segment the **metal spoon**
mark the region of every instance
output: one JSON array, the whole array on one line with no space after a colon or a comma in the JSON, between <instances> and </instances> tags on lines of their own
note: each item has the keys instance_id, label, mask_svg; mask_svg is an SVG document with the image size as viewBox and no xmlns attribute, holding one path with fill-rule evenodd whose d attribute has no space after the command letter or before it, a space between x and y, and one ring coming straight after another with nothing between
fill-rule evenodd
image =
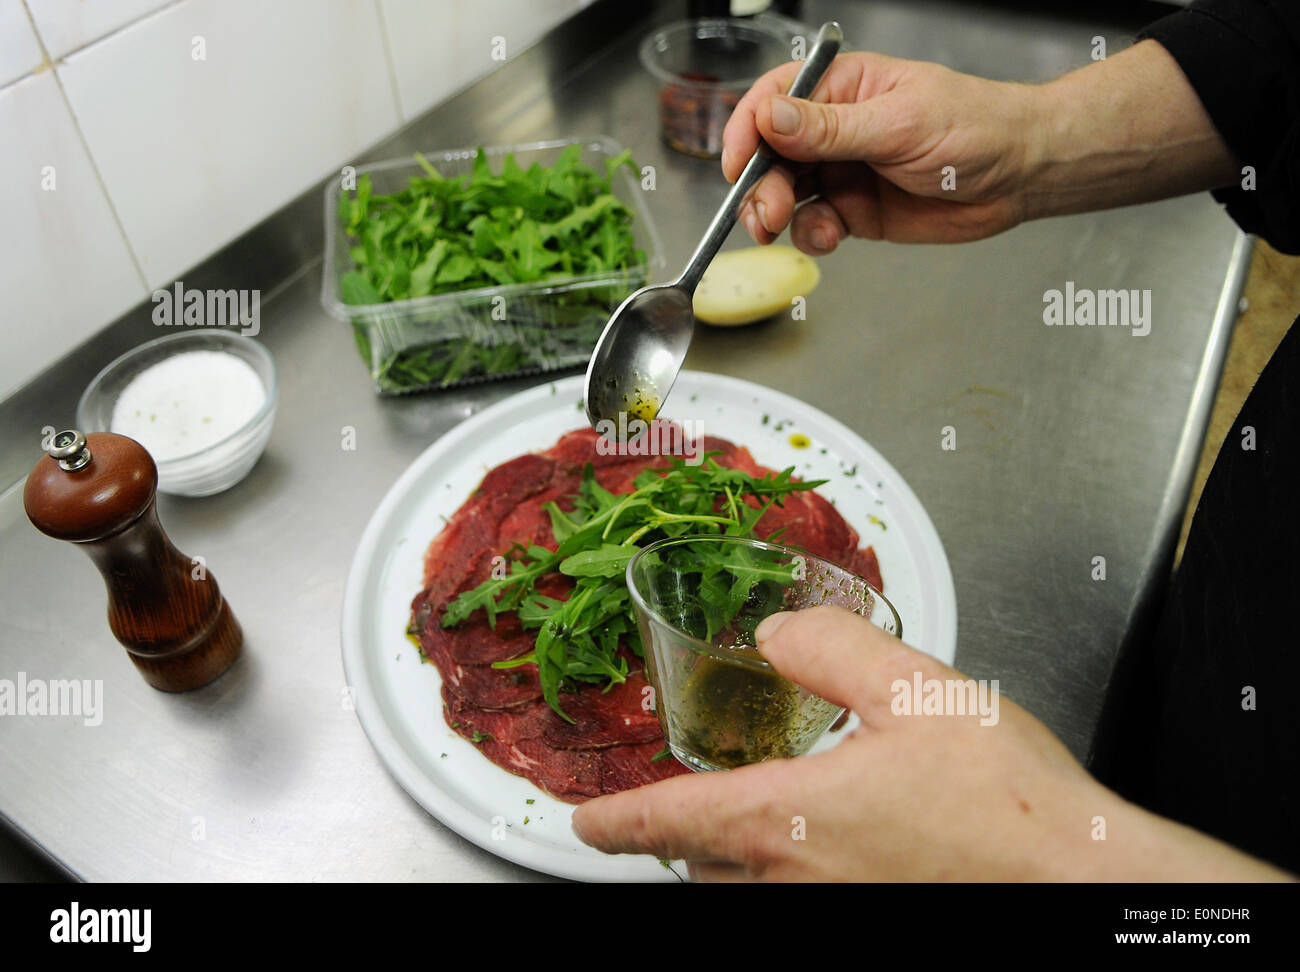
<instances>
[{"instance_id":1,"label":"metal spoon","mask_svg":"<svg viewBox=\"0 0 1300 972\"><path fill-rule=\"evenodd\" d=\"M656 416L676 379L686 355L694 330L693 294L704 273L734 225L746 196L769 170L778 156L760 139L760 145L727 196L681 276L672 283L645 287L631 294L614 312L593 352L586 375L585 408L589 421L598 431L626 428L627 417L649 420ZM844 40L840 26L834 21L823 24L812 49L788 93L792 98L810 97ZM602 429L601 422L613 422Z\"/></svg>"}]
</instances>

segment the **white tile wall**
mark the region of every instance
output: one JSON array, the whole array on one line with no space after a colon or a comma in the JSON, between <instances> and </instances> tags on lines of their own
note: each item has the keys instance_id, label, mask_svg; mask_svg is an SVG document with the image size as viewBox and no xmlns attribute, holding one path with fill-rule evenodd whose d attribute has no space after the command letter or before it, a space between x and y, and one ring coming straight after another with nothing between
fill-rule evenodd
<instances>
[{"instance_id":1,"label":"white tile wall","mask_svg":"<svg viewBox=\"0 0 1300 972\"><path fill-rule=\"evenodd\" d=\"M425 0L379 0L388 38L402 109L407 118L413 117L489 72L500 63L493 59L495 40L500 37L506 58L525 50L552 26L588 4L591 0L490 0L432 3Z\"/></svg>"},{"instance_id":2,"label":"white tile wall","mask_svg":"<svg viewBox=\"0 0 1300 972\"><path fill-rule=\"evenodd\" d=\"M0 90L0 131L6 148L0 154L0 187L4 232L0 233L0 293L4 294L0 340L0 395L4 397L147 294L51 71L43 71Z\"/></svg>"},{"instance_id":3,"label":"white tile wall","mask_svg":"<svg viewBox=\"0 0 1300 972\"><path fill-rule=\"evenodd\" d=\"M0 284L9 303L0 318L0 397L10 392L160 285L166 285L325 175L401 125L499 65L492 57L492 37L503 37L510 58L592 0L188 0L0 0L0 191L5 233L0 234ZM50 195L39 190L40 166L56 165L58 190ZM194 38L203 37L206 59L194 60ZM55 64L45 66L41 45Z\"/></svg>"},{"instance_id":4,"label":"white tile wall","mask_svg":"<svg viewBox=\"0 0 1300 972\"><path fill-rule=\"evenodd\" d=\"M494 47L502 40L506 57L513 56L530 46L555 22L576 11L580 5L572 0L534 0L522 5L509 0L481 0L477 2L459 5L460 17L458 28L463 69L468 76L478 77L489 71L499 63L493 60Z\"/></svg>"},{"instance_id":5,"label":"white tile wall","mask_svg":"<svg viewBox=\"0 0 1300 972\"><path fill-rule=\"evenodd\" d=\"M69 56L59 70L70 103L150 286L167 283L363 148L399 125L375 6L344 0L186 0ZM201 42L205 59L195 60Z\"/></svg>"},{"instance_id":6,"label":"white tile wall","mask_svg":"<svg viewBox=\"0 0 1300 972\"><path fill-rule=\"evenodd\" d=\"M21 0L0 0L0 87L35 70L43 62L42 53Z\"/></svg>"},{"instance_id":7,"label":"white tile wall","mask_svg":"<svg viewBox=\"0 0 1300 972\"><path fill-rule=\"evenodd\" d=\"M56 60L121 28L177 0L25 0L50 57Z\"/></svg>"},{"instance_id":8,"label":"white tile wall","mask_svg":"<svg viewBox=\"0 0 1300 972\"><path fill-rule=\"evenodd\" d=\"M425 0L379 0L403 116L410 119L445 98L474 79L463 72L458 27L460 4L430 3Z\"/></svg>"}]
</instances>

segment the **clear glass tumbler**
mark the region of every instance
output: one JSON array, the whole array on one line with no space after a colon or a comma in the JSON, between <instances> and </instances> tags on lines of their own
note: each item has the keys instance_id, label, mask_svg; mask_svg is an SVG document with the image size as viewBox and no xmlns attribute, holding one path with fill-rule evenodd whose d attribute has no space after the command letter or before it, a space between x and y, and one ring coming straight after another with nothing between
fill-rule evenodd
<instances>
[{"instance_id":1,"label":"clear glass tumbler","mask_svg":"<svg viewBox=\"0 0 1300 972\"><path fill-rule=\"evenodd\" d=\"M670 538L647 546L628 563L627 582L636 610L658 718L671 752L694 770L716 770L805 753L844 710L783 677L756 651L754 629L769 614L831 604L856 612L890 634L902 637L902 622L891 603L864 579L824 559L777 544L725 535Z\"/></svg>"}]
</instances>

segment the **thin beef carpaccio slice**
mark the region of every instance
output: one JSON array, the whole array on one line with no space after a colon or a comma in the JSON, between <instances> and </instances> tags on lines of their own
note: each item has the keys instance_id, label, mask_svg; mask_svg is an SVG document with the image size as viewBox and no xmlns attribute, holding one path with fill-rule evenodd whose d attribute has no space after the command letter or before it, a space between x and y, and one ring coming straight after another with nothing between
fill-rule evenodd
<instances>
[{"instance_id":1,"label":"thin beef carpaccio slice","mask_svg":"<svg viewBox=\"0 0 1300 972\"><path fill-rule=\"evenodd\" d=\"M606 750L602 762L601 793L614 793L655 782L690 771L676 759L671 757L654 761L664 745L662 741L625 745Z\"/></svg>"},{"instance_id":2,"label":"thin beef carpaccio slice","mask_svg":"<svg viewBox=\"0 0 1300 972\"><path fill-rule=\"evenodd\" d=\"M577 750L597 750L639 743L662 742L657 717L642 706L648 684L642 671L630 673L625 682L605 692L598 689L559 693L560 706L575 721L566 723L544 700L539 699L517 706L498 709L488 709L469 702L448 684L444 685L443 698L449 725L474 742L488 735L507 746L529 739L537 739L556 749Z\"/></svg>"},{"instance_id":3,"label":"thin beef carpaccio slice","mask_svg":"<svg viewBox=\"0 0 1300 972\"><path fill-rule=\"evenodd\" d=\"M467 702L446 683L442 689L446 720L455 731L476 745L493 763L526 777L557 798L573 803L687 771L674 759L652 760L664 745L656 717L641 708L642 687L648 687L643 675L637 672L606 694L595 688L560 695L560 705L576 722L566 724L543 699L507 709L486 709Z\"/></svg>"},{"instance_id":4,"label":"thin beef carpaccio slice","mask_svg":"<svg viewBox=\"0 0 1300 972\"><path fill-rule=\"evenodd\" d=\"M643 670L633 670L625 680L604 691L583 691L559 694L559 705L574 722L570 723L557 717L541 736L547 744L560 749L600 749L638 743L663 742L657 717L651 712L647 701L650 687ZM629 662L636 664L634 657L630 655Z\"/></svg>"},{"instance_id":5,"label":"thin beef carpaccio slice","mask_svg":"<svg viewBox=\"0 0 1300 972\"><path fill-rule=\"evenodd\" d=\"M528 779L557 798L573 804L690 771L673 758L653 760L665 747L657 720L644 703L648 687L640 659L623 649L630 673L626 681L609 688L590 686L560 694L560 705L574 722L564 721L544 700L534 663L495 669L492 663L517 658L533 650L533 633L523 630L513 612L501 613L492 626L481 611L454 628L442 628L440 619L450 601L489 578L497 556L508 556L515 545L556 547L545 505L549 501L568 512L588 463L601 486L616 494L632 490L636 477L649 468L666 466L665 458L620 455L601 451L599 436L589 428L568 433L546 452L521 456L489 470L481 484L432 543L425 557L425 587L412 603L412 627L426 658L437 666L443 678L442 695L446 722L494 763ZM763 537L780 530L780 540L843 565L881 586L879 568L872 548L858 549L858 535L824 498L810 491L791 494L764 514L756 532ZM758 464L745 447L708 436L698 445L721 465L761 476L772 471ZM538 592L561 600L568 596L573 581L556 573L538 580Z\"/></svg>"},{"instance_id":6,"label":"thin beef carpaccio slice","mask_svg":"<svg viewBox=\"0 0 1300 972\"><path fill-rule=\"evenodd\" d=\"M418 615L432 605L442 606L463 587L467 579L483 571L494 553L501 523L522 501L546 488L555 477L556 463L542 455L526 454L491 469L475 491L431 543L425 554L424 587L413 603L413 612Z\"/></svg>"}]
</instances>

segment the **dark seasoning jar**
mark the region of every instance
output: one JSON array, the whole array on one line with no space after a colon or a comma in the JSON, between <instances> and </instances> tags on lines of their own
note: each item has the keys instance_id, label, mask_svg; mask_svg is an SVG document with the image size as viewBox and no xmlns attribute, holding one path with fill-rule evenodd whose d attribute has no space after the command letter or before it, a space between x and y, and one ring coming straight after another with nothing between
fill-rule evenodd
<instances>
[{"instance_id":1,"label":"dark seasoning jar","mask_svg":"<svg viewBox=\"0 0 1300 972\"><path fill-rule=\"evenodd\" d=\"M659 82L658 101L662 137L669 146L687 155L703 158L718 158L721 154L723 129L742 96L759 76L798 55L798 25L778 17L764 15L751 18L718 18L677 21L653 32L641 44L640 57L644 66ZM803 37L805 47L810 39Z\"/></svg>"}]
</instances>

